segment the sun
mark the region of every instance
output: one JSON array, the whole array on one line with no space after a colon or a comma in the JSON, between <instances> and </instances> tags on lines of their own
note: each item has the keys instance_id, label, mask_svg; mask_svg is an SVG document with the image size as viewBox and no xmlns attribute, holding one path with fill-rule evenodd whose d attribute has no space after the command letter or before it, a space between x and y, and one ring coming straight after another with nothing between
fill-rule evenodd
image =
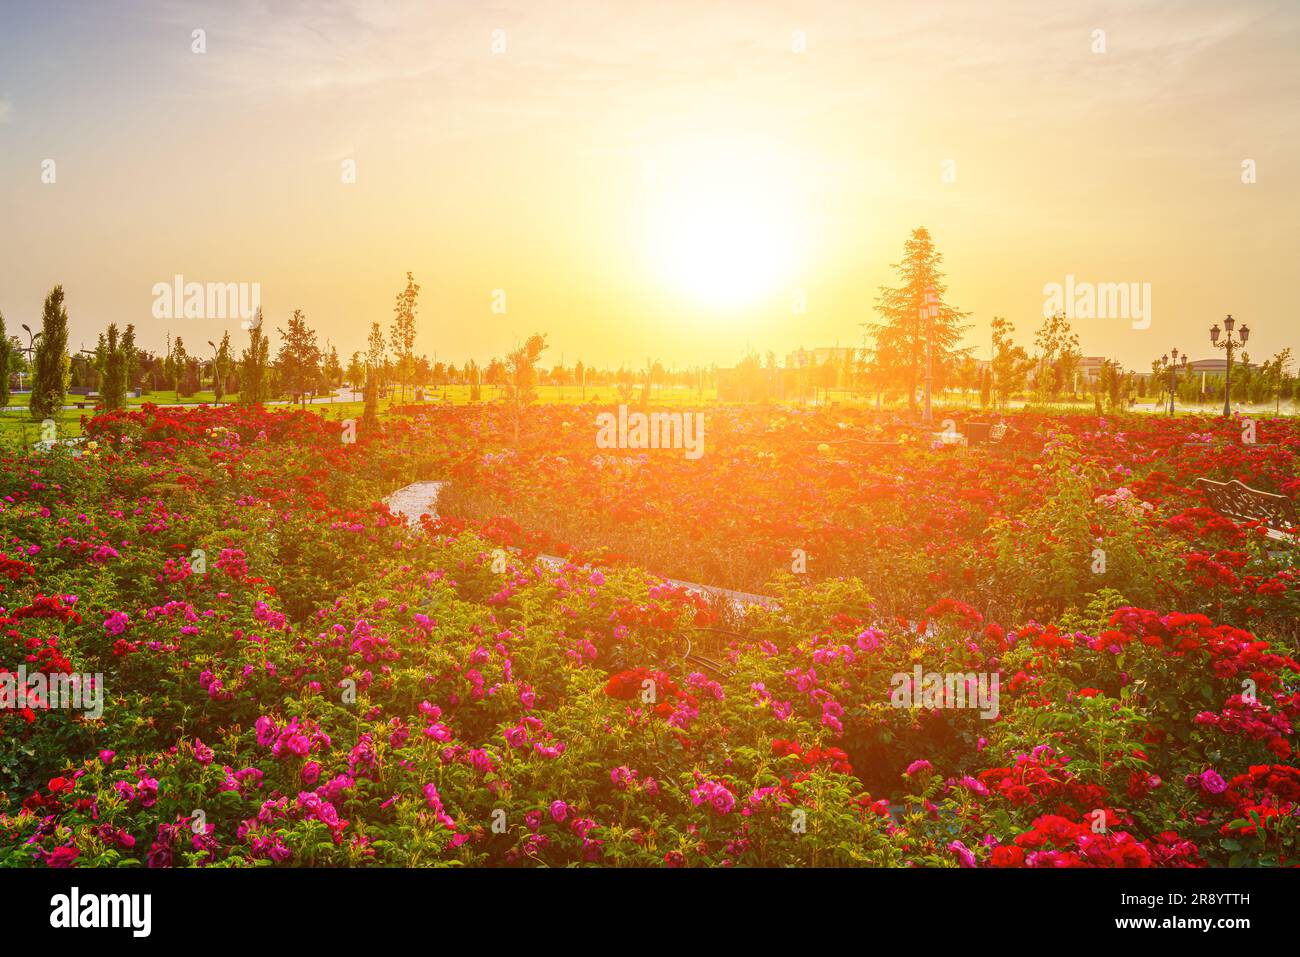
<instances>
[{"instance_id":1,"label":"sun","mask_svg":"<svg viewBox=\"0 0 1300 957\"><path fill-rule=\"evenodd\" d=\"M804 248L802 223L785 178L765 164L724 151L696 158L663 176L657 176L647 192L646 229L647 247L655 277L685 299L705 308L730 311L750 306L791 289L801 268Z\"/></svg>"}]
</instances>

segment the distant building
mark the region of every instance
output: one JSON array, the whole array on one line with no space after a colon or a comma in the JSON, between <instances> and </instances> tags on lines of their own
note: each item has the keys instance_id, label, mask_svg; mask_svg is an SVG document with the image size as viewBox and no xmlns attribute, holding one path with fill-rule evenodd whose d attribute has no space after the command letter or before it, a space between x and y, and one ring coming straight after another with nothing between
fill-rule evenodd
<instances>
[{"instance_id":1,"label":"distant building","mask_svg":"<svg viewBox=\"0 0 1300 957\"><path fill-rule=\"evenodd\" d=\"M1102 369L1106 361L1105 357L1091 356L1081 357L1078 368L1078 372L1082 380L1089 384L1097 382L1100 378Z\"/></svg>"},{"instance_id":2,"label":"distant building","mask_svg":"<svg viewBox=\"0 0 1300 957\"><path fill-rule=\"evenodd\" d=\"M1202 372L1213 375L1222 375L1226 372L1227 363L1226 358L1213 358L1190 361L1187 368L1191 371ZM1234 366L1242 365L1239 361L1234 361ZM1255 367L1255 363L1245 363L1250 367Z\"/></svg>"},{"instance_id":3,"label":"distant building","mask_svg":"<svg viewBox=\"0 0 1300 957\"><path fill-rule=\"evenodd\" d=\"M854 361L860 350L852 347L823 347L807 350L802 348L786 355L784 367L788 369L806 369L820 367L829 362L834 365L841 366L848 362Z\"/></svg>"},{"instance_id":4,"label":"distant building","mask_svg":"<svg viewBox=\"0 0 1300 957\"><path fill-rule=\"evenodd\" d=\"M1195 376L1202 379L1210 377L1223 377L1226 370L1226 358L1212 358L1189 361L1185 369L1179 361L1179 375ZM1150 381L1152 373L1149 367L1135 372L1134 375L1138 378ZM1239 367L1243 364L1234 360L1234 367ZM1257 368L1255 363L1248 363L1249 368ZM1167 382L1167 373L1162 375L1163 381Z\"/></svg>"},{"instance_id":5,"label":"distant building","mask_svg":"<svg viewBox=\"0 0 1300 957\"><path fill-rule=\"evenodd\" d=\"M754 402L779 401L797 393L797 377L792 370L755 367L720 368L716 370L717 395L720 400L734 402Z\"/></svg>"}]
</instances>

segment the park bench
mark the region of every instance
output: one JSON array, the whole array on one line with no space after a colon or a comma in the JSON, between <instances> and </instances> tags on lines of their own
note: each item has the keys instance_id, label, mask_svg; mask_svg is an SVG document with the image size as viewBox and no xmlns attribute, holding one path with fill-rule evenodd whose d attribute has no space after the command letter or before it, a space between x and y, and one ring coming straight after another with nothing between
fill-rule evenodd
<instances>
[{"instance_id":1,"label":"park bench","mask_svg":"<svg viewBox=\"0 0 1300 957\"><path fill-rule=\"evenodd\" d=\"M967 444L972 447L984 447L1001 444L1008 430L1006 423L967 422L966 429Z\"/></svg>"},{"instance_id":2,"label":"park bench","mask_svg":"<svg viewBox=\"0 0 1300 957\"><path fill-rule=\"evenodd\" d=\"M700 629L701 633L686 637L686 651L683 657L684 661L720 676L729 676L732 670L726 659L727 636L741 637L735 633L719 629Z\"/></svg>"},{"instance_id":3,"label":"park bench","mask_svg":"<svg viewBox=\"0 0 1300 957\"><path fill-rule=\"evenodd\" d=\"M90 387L73 386L69 388L68 394L74 398L74 403L78 409L83 409L88 405L93 405L95 400L99 398L98 393Z\"/></svg>"},{"instance_id":4,"label":"park bench","mask_svg":"<svg viewBox=\"0 0 1300 957\"><path fill-rule=\"evenodd\" d=\"M1224 516L1239 522L1257 522L1265 527L1268 539L1294 546L1300 543L1300 535L1294 502L1287 496L1255 489L1235 479L1228 482L1219 482L1202 477L1194 481L1202 491L1209 506ZM1270 552L1270 557L1282 557L1284 552Z\"/></svg>"}]
</instances>

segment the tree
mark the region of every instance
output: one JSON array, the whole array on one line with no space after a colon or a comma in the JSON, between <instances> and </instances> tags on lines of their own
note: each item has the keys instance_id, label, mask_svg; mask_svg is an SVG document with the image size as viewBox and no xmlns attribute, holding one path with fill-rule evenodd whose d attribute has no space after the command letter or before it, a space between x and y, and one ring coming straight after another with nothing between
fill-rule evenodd
<instances>
[{"instance_id":1,"label":"tree","mask_svg":"<svg viewBox=\"0 0 1300 957\"><path fill-rule=\"evenodd\" d=\"M390 342L395 357L397 377L401 390L401 398L405 401L407 384L412 382L414 375L413 351L416 335L415 317L419 286L413 279L413 274L407 271L407 286L396 298L393 323L390 332Z\"/></svg>"},{"instance_id":2,"label":"tree","mask_svg":"<svg viewBox=\"0 0 1300 957\"><path fill-rule=\"evenodd\" d=\"M512 410L514 429L514 445L518 448L521 422L526 409L535 401L537 377L536 364L542 353L547 347L544 334L533 334L521 347L508 354L505 363L505 382L507 403Z\"/></svg>"},{"instance_id":3,"label":"tree","mask_svg":"<svg viewBox=\"0 0 1300 957\"><path fill-rule=\"evenodd\" d=\"M483 376L483 381L493 386L499 390L505 384L506 372L506 367L498 358L492 358L489 363Z\"/></svg>"},{"instance_id":4,"label":"tree","mask_svg":"<svg viewBox=\"0 0 1300 957\"><path fill-rule=\"evenodd\" d=\"M64 302L64 293L61 285L56 285L47 296L44 303L40 343L36 346L31 396L29 406L32 419L38 421L55 417L63 406L68 384L70 362L67 353L68 317Z\"/></svg>"},{"instance_id":5,"label":"tree","mask_svg":"<svg viewBox=\"0 0 1300 957\"><path fill-rule=\"evenodd\" d=\"M186 355L183 360L179 362L180 376L177 389L179 395L183 397L193 397L202 387L201 375L202 371L201 362L197 357Z\"/></svg>"},{"instance_id":6,"label":"tree","mask_svg":"<svg viewBox=\"0 0 1300 957\"><path fill-rule=\"evenodd\" d=\"M916 412L916 389L924 374L928 346L935 368L973 351L957 345L968 327L961 322L970 315L943 303L946 286L939 268L943 255L936 250L926 228L917 228L905 244L903 259L891 267L898 270L901 286L881 288L875 304L883 322L868 324L868 331L876 338L877 360L890 363L886 370L902 383L907 390L910 412ZM938 301L938 316L923 318L920 310L930 305L927 298L931 291Z\"/></svg>"},{"instance_id":7,"label":"tree","mask_svg":"<svg viewBox=\"0 0 1300 957\"><path fill-rule=\"evenodd\" d=\"M898 378L898 371L902 366L903 361L898 351L898 343L878 339L875 345L863 362L864 385L876 394L876 410L881 409L883 397L893 391L893 386Z\"/></svg>"},{"instance_id":8,"label":"tree","mask_svg":"<svg viewBox=\"0 0 1300 957\"><path fill-rule=\"evenodd\" d=\"M102 393L102 389L107 367L108 348L105 333L101 332L98 337L92 365L94 376L90 383ZM80 355L72 357L72 363L74 383L77 376L77 367L79 360L84 361Z\"/></svg>"},{"instance_id":9,"label":"tree","mask_svg":"<svg viewBox=\"0 0 1300 957\"><path fill-rule=\"evenodd\" d=\"M367 429L378 426L378 419L377 410L378 406L377 389L374 381L378 374L376 368L368 367L366 374L365 393L362 423Z\"/></svg>"},{"instance_id":10,"label":"tree","mask_svg":"<svg viewBox=\"0 0 1300 957\"><path fill-rule=\"evenodd\" d=\"M1160 359L1154 359L1151 363L1151 371L1150 378L1152 386L1151 394L1156 400L1156 405L1162 405L1166 403L1168 391L1168 385L1170 378L1168 365Z\"/></svg>"},{"instance_id":11,"label":"tree","mask_svg":"<svg viewBox=\"0 0 1300 957\"><path fill-rule=\"evenodd\" d=\"M829 399L829 391L837 385L839 372L832 360L828 360L813 370L814 402L816 402L816 390L819 386L822 391L822 401L824 405Z\"/></svg>"},{"instance_id":12,"label":"tree","mask_svg":"<svg viewBox=\"0 0 1300 957\"><path fill-rule=\"evenodd\" d=\"M13 346L6 331L3 313L0 313L0 408L7 407L10 401L10 369L13 357Z\"/></svg>"},{"instance_id":13,"label":"tree","mask_svg":"<svg viewBox=\"0 0 1300 957\"><path fill-rule=\"evenodd\" d=\"M17 335L7 337L7 341L10 355L8 367L8 375L12 376L19 373L26 375L30 373L31 368L26 351ZM20 386L23 384L20 378Z\"/></svg>"},{"instance_id":14,"label":"tree","mask_svg":"<svg viewBox=\"0 0 1300 957\"><path fill-rule=\"evenodd\" d=\"M128 324L122 336L121 347L124 358L124 388L129 392L135 388L135 384L139 369L140 359L135 339L135 329L133 324Z\"/></svg>"},{"instance_id":15,"label":"tree","mask_svg":"<svg viewBox=\"0 0 1300 957\"><path fill-rule=\"evenodd\" d=\"M1107 359L1102 362L1098 379L1098 394L1106 397L1109 410L1115 412L1123 409L1126 405L1129 382L1129 377L1123 371L1121 364L1117 361Z\"/></svg>"},{"instance_id":16,"label":"tree","mask_svg":"<svg viewBox=\"0 0 1300 957\"><path fill-rule=\"evenodd\" d=\"M366 373L364 365L361 360L361 352L354 352L351 357L345 375L346 379L350 386L353 392L359 390L364 382Z\"/></svg>"},{"instance_id":17,"label":"tree","mask_svg":"<svg viewBox=\"0 0 1300 957\"><path fill-rule=\"evenodd\" d=\"M971 393L979 388L981 384L981 375L983 370L972 356L966 355L961 358L956 370L956 379L958 387L963 393L966 399L966 405L970 404Z\"/></svg>"},{"instance_id":18,"label":"tree","mask_svg":"<svg viewBox=\"0 0 1300 957\"><path fill-rule=\"evenodd\" d=\"M233 360L229 332L225 331L216 352L213 371L214 379L214 402L220 403L225 393L226 381L230 373Z\"/></svg>"},{"instance_id":19,"label":"tree","mask_svg":"<svg viewBox=\"0 0 1300 957\"><path fill-rule=\"evenodd\" d=\"M184 346L182 337L177 336L173 345L171 375L177 395L181 397L190 397L197 393L201 385L197 360L193 360Z\"/></svg>"},{"instance_id":20,"label":"tree","mask_svg":"<svg viewBox=\"0 0 1300 957\"><path fill-rule=\"evenodd\" d=\"M1232 398L1242 401L1249 401L1254 379L1252 366L1249 354L1243 350L1239 356L1234 356L1232 382Z\"/></svg>"},{"instance_id":21,"label":"tree","mask_svg":"<svg viewBox=\"0 0 1300 957\"><path fill-rule=\"evenodd\" d=\"M101 403L104 409L110 411L124 408L126 404L126 357L120 341L118 329L115 323L110 323L104 341L104 365L102 382L100 387Z\"/></svg>"},{"instance_id":22,"label":"tree","mask_svg":"<svg viewBox=\"0 0 1300 957\"><path fill-rule=\"evenodd\" d=\"M323 365L322 374L327 391L331 392L343 382L343 369L336 348L332 347Z\"/></svg>"},{"instance_id":23,"label":"tree","mask_svg":"<svg viewBox=\"0 0 1300 957\"><path fill-rule=\"evenodd\" d=\"M276 328L282 338L282 344L276 361L281 387L292 399L297 400L305 407L306 394L317 386L320 375L320 352L315 331L309 328L301 310L294 310L286 330Z\"/></svg>"},{"instance_id":24,"label":"tree","mask_svg":"<svg viewBox=\"0 0 1300 957\"><path fill-rule=\"evenodd\" d=\"M482 375L480 369L475 361L471 360L465 365L465 377L469 384L469 401L475 404L481 400L481 383Z\"/></svg>"},{"instance_id":25,"label":"tree","mask_svg":"<svg viewBox=\"0 0 1300 957\"><path fill-rule=\"evenodd\" d=\"M261 311L259 307L254 320L250 325L250 343L242 355L240 375L240 389L239 404L246 406L261 405L269 398L268 368L269 358L269 339L261 331Z\"/></svg>"},{"instance_id":26,"label":"tree","mask_svg":"<svg viewBox=\"0 0 1300 957\"><path fill-rule=\"evenodd\" d=\"M1013 324L1005 318L995 316L992 321L992 334L993 356L990 373L992 381L991 386L995 407L1004 406L1007 400L1024 389L1028 375L1034 364L1023 348L1014 344L1011 337L1014 330Z\"/></svg>"},{"instance_id":27,"label":"tree","mask_svg":"<svg viewBox=\"0 0 1300 957\"><path fill-rule=\"evenodd\" d=\"M382 391L384 387L383 374L386 366L385 341L379 322L373 322L368 340L367 362L368 370L366 388Z\"/></svg>"},{"instance_id":28,"label":"tree","mask_svg":"<svg viewBox=\"0 0 1300 957\"><path fill-rule=\"evenodd\" d=\"M1081 356L1078 337L1072 333L1068 321L1062 312L1045 318L1035 337L1035 345L1039 352L1038 371L1035 384L1040 394L1052 400L1057 398L1068 382L1073 389L1073 376L1078 367Z\"/></svg>"},{"instance_id":29,"label":"tree","mask_svg":"<svg viewBox=\"0 0 1300 957\"><path fill-rule=\"evenodd\" d=\"M169 332L166 337L167 351L162 366L164 384L168 390L175 391L179 390L179 379L180 371Z\"/></svg>"},{"instance_id":30,"label":"tree","mask_svg":"<svg viewBox=\"0 0 1300 957\"><path fill-rule=\"evenodd\" d=\"M1280 404L1287 377L1287 371L1291 361L1291 349L1287 347L1277 354L1270 360L1264 362L1260 369L1260 377L1264 386L1264 399L1271 395L1275 400L1275 413L1280 413ZM0 335L3 335L3 325L0 323Z\"/></svg>"}]
</instances>

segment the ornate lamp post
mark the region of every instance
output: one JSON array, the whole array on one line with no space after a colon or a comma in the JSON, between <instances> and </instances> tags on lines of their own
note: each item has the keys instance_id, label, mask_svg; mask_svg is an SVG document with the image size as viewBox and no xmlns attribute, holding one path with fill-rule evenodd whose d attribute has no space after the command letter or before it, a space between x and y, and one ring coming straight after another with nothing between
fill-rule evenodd
<instances>
[{"instance_id":1,"label":"ornate lamp post","mask_svg":"<svg viewBox=\"0 0 1300 957\"><path fill-rule=\"evenodd\" d=\"M924 409L923 418L924 424L928 426L932 424L931 400L933 373L932 355L933 321L939 314L939 300L932 285L926 289L925 303L920 307L920 318L925 323L926 335L926 365L924 387Z\"/></svg>"},{"instance_id":2,"label":"ornate lamp post","mask_svg":"<svg viewBox=\"0 0 1300 957\"><path fill-rule=\"evenodd\" d=\"M33 373L33 382L34 380L34 371L32 368L35 340L42 337L43 332L33 332L27 324L23 323L20 327L27 332L29 336L29 346L25 351L27 355L27 361L29 368L29 372ZM22 383L20 373L20 389Z\"/></svg>"},{"instance_id":3,"label":"ornate lamp post","mask_svg":"<svg viewBox=\"0 0 1300 957\"><path fill-rule=\"evenodd\" d=\"M1161 361L1162 366L1168 370L1170 395L1169 404L1169 413L1171 417L1175 415L1175 400L1177 375L1180 365L1179 350L1175 347L1170 354L1163 355ZM1188 367L1188 356L1184 353L1181 358L1181 367L1185 372ZM1170 360L1172 354L1172 363Z\"/></svg>"},{"instance_id":4,"label":"ornate lamp post","mask_svg":"<svg viewBox=\"0 0 1300 957\"><path fill-rule=\"evenodd\" d=\"M1226 334L1220 342L1221 331L1216 323L1209 331L1212 345L1226 350L1227 361L1225 373L1225 398L1223 415L1226 419L1231 415L1230 400L1230 384L1234 350L1244 346L1248 340L1250 331L1248 327L1243 324L1238 334L1240 339L1234 340L1233 333L1236 321L1230 313L1224 320L1224 330Z\"/></svg>"}]
</instances>

